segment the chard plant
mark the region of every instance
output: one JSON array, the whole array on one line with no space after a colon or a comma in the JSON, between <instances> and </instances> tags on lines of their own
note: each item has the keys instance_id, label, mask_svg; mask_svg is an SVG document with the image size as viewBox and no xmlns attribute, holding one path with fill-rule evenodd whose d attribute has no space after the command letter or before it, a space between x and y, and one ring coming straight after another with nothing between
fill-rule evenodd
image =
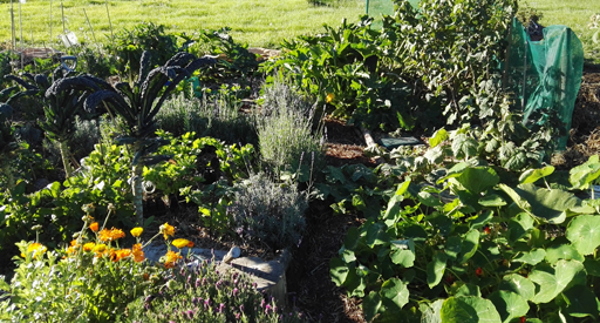
<instances>
[{"instance_id":1,"label":"chard plant","mask_svg":"<svg viewBox=\"0 0 600 323\"><path fill-rule=\"evenodd\" d=\"M116 139L118 144L128 144L131 148L133 153L131 183L134 196L134 205L138 223L143 223L143 172L144 166L149 166L169 159L171 156L159 155L153 155L166 141L156 137L155 133L157 128L155 117L166 100L179 83L199 68L214 64L214 60L208 57L198 58L191 54L185 53L177 53L162 66L151 70L150 53L145 51L140 60L140 71L137 80L132 84L124 82L118 83L113 87L103 80L94 79L95 84L99 89L89 96L85 102L86 109L94 109L104 103L112 113L116 114L123 118L125 125L124 133Z\"/></svg>"}]
</instances>

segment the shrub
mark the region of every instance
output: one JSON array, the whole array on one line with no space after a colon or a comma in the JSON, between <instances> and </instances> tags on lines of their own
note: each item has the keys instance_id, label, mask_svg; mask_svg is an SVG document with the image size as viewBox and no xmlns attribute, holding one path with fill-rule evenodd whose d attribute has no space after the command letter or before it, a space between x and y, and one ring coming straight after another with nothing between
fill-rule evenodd
<instances>
[{"instance_id":1,"label":"shrub","mask_svg":"<svg viewBox=\"0 0 600 323\"><path fill-rule=\"evenodd\" d=\"M251 117L245 114L240 112L241 103L230 90L222 89L215 95L208 97L206 95L200 99L193 98L188 100L183 93L165 102L162 108L156 116L158 127L176 135L181 135L187 132L194 132L201 137L207 136L214 137L229 143L249 143L256 144L258 140Z\"/></svg>"},{"instance_id":2,"label":"shrub","mask_svg":"<svg viewBox=\"0 0 600 323\"><path fill-rule=\"evenodd\" d=\"M220 275L213 262L202 261L196 266L189 265L178 270L173 270L171 280L161 288L158 294L138 298L128 306L127 315L119 322L145 322L149 323L158 322L248 322L303 322L302 313L292 312L283 314L279 307L271 300L266 302L264 296L256 290L254 285L246 275L229 271Z\"/></svg>"},{"instance_id":3,"label":"shrub","mask_svg":"<svg viewBox=\"0 0 600 323\"><path fill-rule=\"evenodd\" d=\"M298 191L295 185L276 183L263 173L252 175L248 180L235 184L236 191L233 202L228 211L233 218L234 225L237 229L237 233L244 239L251 241L258 241L264 243L275 250L292 246L298 244L305 228L305 218L304 213L308 206L306 194Z\"/></svg>"},{"instance_id":4,"label":"shrub","mask_svg":"<svg viewBox=\"0 0 600 323\"><path fill-rule=\"evenodd\" d=\"M256 122L261 157L262 161L279 172L292 172L300 170L307 174L310 169L310 163L314 162L318 164L324 159L320 138L312 133L314 111L308 102L282 82L275 82L272 86L264 88L264 102L262 106L262 115ZM311 156L311 158L303 158L303 156ZM306 164L301 164L305 160Z\"/></svg>"},{"instance_id":5,"label":"shrub","mask_svg":"<svg viewBox=\"0 0 600 323\"><path fill-rule=\"evenodd\" d=\"M137 24L132 30L124 29L115 35L107 49L116 57L116 61L117 69L124 73L128 72L131 80L133 75L138 75L140 68L140 60L144 51L148 51L151 57L150 66L155 67L163 64L178 52L176 36L165 33L163 25L155 25L153 22Z\"/></svg>"}]
</instances>

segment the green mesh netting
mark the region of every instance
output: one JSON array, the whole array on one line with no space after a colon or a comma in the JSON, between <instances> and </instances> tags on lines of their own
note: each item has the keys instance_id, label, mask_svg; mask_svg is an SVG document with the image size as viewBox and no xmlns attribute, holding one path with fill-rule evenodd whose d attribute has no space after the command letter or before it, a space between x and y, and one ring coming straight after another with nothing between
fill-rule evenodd
<instances>
[{"instance_id":1,"label":"green mesh netting","mask_svg":"<svg viewBox=\"0 0 600 323\"><path fill-rule=\"evenodd\" d=\"M519 21L514 18L511 30L506 67L506 85L518 96L520 105L524 112L524 121L526 125L542 124L549 120L553 114L557 116L561 123L555 127L560 128L562 135L558 138L557 149L565 150L575 102L580 87L583 68L583 50L580 40L569 27L558 25L543 28L543 39L538 41L532 41L531 37Z\"/></svg>"}]
</instances>

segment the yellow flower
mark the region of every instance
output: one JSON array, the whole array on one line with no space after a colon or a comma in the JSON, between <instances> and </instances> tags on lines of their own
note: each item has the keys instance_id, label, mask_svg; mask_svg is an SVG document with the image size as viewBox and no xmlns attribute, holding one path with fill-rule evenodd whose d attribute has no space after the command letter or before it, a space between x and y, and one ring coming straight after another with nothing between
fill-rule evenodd
<instances>
[{"instance_id":1,"label":"yellow flower","mask_svg":"<svg viewBox=\"0 0 600 323\"><path fill-rule=\"evenodd\" d=\"M329 102L333 101L334 97L334 94L332 93L328 93L326 97L326 103L331 103Z\"/></svg>"},{"instance_id":2,"label":"yellow flower","mask_svg":"<svg viewBox=\"0 0 600 323\"><path fill-rule=\"evenodd\" d=\"M165 262L165 268L169 269L174 267L176 262L180 259L182 259L182 255L181 257L179 254L172 251L168 251L166 255L164 256Z\"/></svg>"},{"instance_id":3,"label":"yellow flower","mask_svg":"<svg viewBox=\"0 0 600 323\"><path fill-rule=\"evenodd\" d=\"M83 250L87 252L92 251L94 249L95 245L95 243L93 242L88 242L90 243L85 243L83 246Z\"/></svg>"},{"instance_id":4,"label":"yellow flower","mask_svg":"<svg viewBox=\"0 0 600 323\"><path fill-rule=\"evenodd\" d=\"M98 222L95 222L91 223L89 227L93 232L97 232L99 228L99 226Z\"/></svg>"},{"instance_id":5,"label":"yellow flower","mask_svg":"<svg viewBox=\"0 0 600 323\"><path fill-rule=\"evenodd\" d=\"M173 236L175 232L175 228L167 223L164 223L160 228L160 232L163 233L165 241L166 240L168 239L168 236Z\"/></svg>"},{"instance_id":6,"label":"yellow flower","mask_svg":"<svg viewBox=\"0 0 600 323\"><path fill-rule=\"evenodd\" d=\"M36 256L40 256L47 251L47 248L43 245L39 243L35 242L30 244L27 249L27 253L33 253L33 257L34 259L38 257ZM23 253L21 253L21 257L25 258L27 256Z\"/></svg>"},{"instance_id":7,"label":"yellow flower","mask_svg":"<svg viewBox=\"0 0 600 323\"><path fill-rule=\"evenodd\" d=\"M94 252L101 253L105 251L107 247L105 244L96 244L93 249Z\"/></svg>"},{"instance_id":8,"label":"yellow flower","mask_svg":"<svg viewBox=\"0 0 600 323\"><path fill-rule=\"evenodd\" d=\"M133 228L130 232L134 237L138 237L142 234L143 230L143 228L139 227L135 227L137 228Z\"/></svg>"},{"instance_id":9,"label":"yellow flower","mask_svg":"<svg viewBox=\"0 0 600 323\"><path fill-rule=\"evenodd\" d=\"M142 252L142 247L140 243L139 243L132 245L132 253L134 257L134 261L140 263L138 262L142 262L145 258L145 255L143 251Z\"/></svg>"},{"instance_id":10,"label":"yellow flower","mask_svg":"<svg viewBox=\"0 0 600 323\"><path fill-rule=\"evenodd\" d=\"M179 238L172 241L172 245L173 245L179 249L183 249L185 247L189 245L190 241L186 239L180 238Z\"/></svg>"}]
</instances>

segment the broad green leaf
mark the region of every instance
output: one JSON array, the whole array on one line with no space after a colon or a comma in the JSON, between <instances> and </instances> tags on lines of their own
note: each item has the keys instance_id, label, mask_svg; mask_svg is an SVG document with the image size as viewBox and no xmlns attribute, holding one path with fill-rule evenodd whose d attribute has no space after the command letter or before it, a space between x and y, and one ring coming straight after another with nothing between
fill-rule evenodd
<instances>
[{"instance_id":1,"label":"broad green leaf","mask_svg":"<svg viewBox=\"0 0 600 323\"><path fill-rule=\"evenodd\" d=\"M462 246L462 240L460 237L456 236L452 236L450 237L449 237L445 245L444 251L447 256L448 260L452 262L456 260L461 250Z\"/></svg>"},{"instance_id":2,"label":"broad green leaf","mask_svg":"<svg viewBox=\"0 0 600 323\"><path fill-rule=\"evenodd\" d=\"M484 298L469 296L467 297L449 297L444 303L441 310L441 318L443 323L501 323L502 321L495 307L491 301Z\"/></svg>"},{"instance_id":3,"label":"broad green leaf","mask_svg":"<svg viewBox=\"0 0 600 323\"><path fill-rule=\"evenodd\" d=\"M510 197L519 208L523 210L528 212L531 207L528 201L524 198L519 195L514 189L507 185L503 183L500 183L499 186L504 192L510 196Z\"/></svg>"},{"instance_id":4,"label":"broad green leaf","mask_svg":"<svg viewBox=\"0 0 600 323\"><path fill-rule=\"evenodd\" d=\"M356 257L354 252L353 251L342 248L343 250L341 254L340 253L340 257L346 264L355 262L356 261Z\"/></svg>"},{"instance_id":5,"label":"broad green leaf","mask_svg":"<svg viewBox=\"0 0 600 323\"><path fill-rule=\"evenodd\" d=\"M390 241L389 237L385 231L385 225L381 223L373 223L368 226L367 231L366 238L366 242L369 247L372 248L376 245L380 245L386 243Z\"/></svg>"},{"instance_id":6,"label":"broad green leaf","mask_svg":"<svg viewBox=\"0 0 600 323\"><path fill-rule=\"evenodd\" d=\"M586 258L584 262L584 264L586 271L588 275L596 277L600 277L600 259L594 260L596 259L590 258Z\"/></svg>"},{"instance_id":7,"label":"broad green leaf","mask_svg":"<svg viewBox=\"0 0 600 323\"><path fill-rule=\"evenodd\" d=\"M589 255L593 253L596 248L600 245L600 216L588 215L581 215L574 218L569 225L566 231L566 236L574 245L579 252L584 255Z\"/></svg>"},{"instance_id":8,"label":"broad green leaf","mask_svg":"<svg viewBox=\"0 0 600 323\"><path fill-rule=\"evenodd\" d=\"M349 228L345 238L344 241L344 248L349 250L353 250L355 249L360 237L359 231L357 227L352 227L350 228Z\"/></svg>"},{"instance_id":9,"label":"broad green leaf","mask_svg":"<svg viewBox=\"0 0 600 323\"><path fill-rule=\"evenodd\" d=\"M523 172L519 178L519 181L521 184L534 183L540 179L542 178L550 175L554 172L555 168L552 166L546 166L546 167L539 169L531 169L524 172Z\"/></svg>"},{"instance_id":10,"label":"broad green leaf","mask_svg":"<svg viewBox=\"0 0 600 323\"><path fill-rule=\"evenodd\" d=\"M575 207L581 206L581 200L576 197L571 193L558 189L553 189L539 188L532 184L522 184L513 190L527 201L532 208L523 209L532 215L546 220L548 223L559 224L565 221L566 217L565 211Z\"/></svg>"},{"instance_id":11,"label":"broad green leaf","mask_svg":"<svg viewBox=\"0 0 600 323\"><path fill-rule=\"evenodd\" d=\"M502 281L499 285L499 290L511 291L518 294L527 300L532 299L535 295L535 285L529 279L524 277L517 274L511 274L504 276Z\"/></svg>"},{"instance_id":12,"label":"broad green leaf","mask_svg":"<svg viewBox=\"0 0 600 323\"><path fill-rule=\"evenodd\" d=\"M380 309L382 304L381 299L379 294L374 291L371 291L368 296L365 297L363 301L363 310L366 321L369 322L376 316Z\"/></svg>"},{"instance_id":13,"label":"broad green leaf","mask_svg":"<svg viewBox=\"0 0 600 323\"><path fill-rule=\"evenodd\" d=\"M457 134L453 139L451 147L454 154L455 158L459 159L466 159L477 155L477 151L478 145L476 141L472 138L464 134Z\"/></svg>"},{"instance_id":14,"label":"broad green leaf","mask_svg":"<svg viewBox=\"0 0 600 323\"><path fill-rule=\"evenodd\" d=\"M343 173L342 172L341 168L336 167L332 166L327 166L326 173L326 180L331 183L339 182L342 185L346 183L347 181Z\"/></svg>"},{"instance_id":15,"label":"broad green leaf","mask_svg":"<svg viewBox=\"0 0 600 323\"><path fill-rule=\"evenodd\" d=\"M545 258L546 252L544 249L535 249L528 252L524 252L518 257L512 260L515 262L519 262L526 263L530 265L535 265L541 262Z\"/></svg>"},{"instance_id":16,"label":"broad green leaf","mask_svg":"<svg viewBox=\"0 0 600 323\"><path fill-rule=\"evenodd\" d=\"M512 218L508 225L508 239L512 242L516 241L522 237L531 229L533 229L534 219L527 213L523 212Z\"/></svg>"},{"instance_id":17,"label":"broad green leaf","mask_svg":"<svg viewBox=\"0 0 600 323\"><path fill-rule=\"evenodd\" d=\"M591 183L599 177L600 177L600 157L597 155L592 155L587 162L583 164L573 168L570 171L570 181L573 186L577 188L583 189L587 189Z\"/></svg>"},{"instance_id":18,"label":"broad green leaf","mask_svg":"<svg viewBox=\"0 0 600 323\"><path fill-rule=\"evenodd\" d=\"M561 245L546 247L546 254L545 258L548 263L552 264L559 261L560 259L571 260L576 260L582 263L585 259L576 249L573 245L569 244L561 244Z\"/></svg>"},{"instance_id":19,"label":"broad green leaf","mask_svg":"<svg viewBox=\"0 0 600 323\"><path fill-rule=\"evenodd\" d=\"M493 187L499 183L500 179L496 172L492 168L488 167L476 167L474 168L469 168L465 169L463 173L459 176L455 178L466 189L470 192L474 194L480 194L488 189Z\"/></svg>"},{"instance_id":20,"label":"broad green leaf","mask_svg":"<svg viewBox=\"0 0 600 323\"><path fill-rule=\"evenodd\" d=\"M444 150L440 147L435 147L433 148L428 150L423 156L432 164L438 164L442 162L444 158Z\"/></svg>"},{"instance_id":21,"label":"broad green leaf","mask_svg":"<svg viewBox=\"0 0 600 323\"><path fill-rule=\"evenodd\" d=\"M434 256L431 262L428 263L426 271L427 273L427 282L430 289L438 285L442 279L446 266L447 256L441 252L437 252Z\"/></svg>"},{"instance_id":22,"label":"broad green leaf","mask_svg":"<svg viewBox=\"0 0 600 323\"><path fill-rule=\"evenodd\" d=\"M449 169L446 176L440 179L435 183L440 184L449 179L457 177L461 175L465 169L466 169L473 166L472 165L466 162L461 162L456 164L451 168Z\"/></svg>"},{"instance_id":23,"label":"broad green leaf","mask_svg":"<svg viewBox=\"0 0 600 323\"><path fill-rule=\"evenodd\" d=\"M489 210L487 210L483 213L478 215L475 219L470 222L470 229L473 230L478 230L484 228L493 218L493 211Z\"/></svg>"},{"instance_id":24,"label":"broad green leaf","mask_svg":"<svg viewBox=\"0 0 600 323\"><path fill-rule=\"evenodd\" d=\"M579 272L584 271L584 267L581 262L564 260L560 260L554 267L554 273L543 270L534 269L530 274L528 278L539 286L539 290L531 301L537 304L542 303L547 303L551 301L559 294L560 294Z\"/></svg>"},{"instance_id":25,"label":"broad green leaf","mask_svg":"<svg viewBox=\"0 0 600 323\"><path fill-rule=\"evenodd\" d=\"M459 286L456 287L458 288L453 289L451 294L456 297L459 296L474 296L481 297L481 292L479 286L475 284L467 283L462 283L458 282L454 284ZM452 286L450 287L454 287L454 285Z\"/></svg>"},{"instance_id":26,"label":"broad green leaf","mask_svg":"<svg viewBox=\"0 0 600 323\"><path fill-rule=\"evenodd\" d=\"M516 293L509 291L505 291L501 290L493 293L489 296L489 298L495 306L498 311L503 322L508 322L512 319L526 315L529 310L529 306L527 300L520 295Z\"/></svg>"},{"instance_id":27,"label":"broad green leaf","mask_svg":"<svg viewBox=\"0 0 600 323\"><path fill-rule=\"evenodd\" d=\"M441 316L441 309L445 300L443 299L438 299L438 300L430 304L424 302L419 304L419 309L422 314L421 323L442 323Z\"/></svg>"},{"instance_id":28,"label":"broad green leaf","mask_svg":"<svg viewBox=\"0 0 600 323\"><path fill-rule=\"evenodd\" d=\"M380 293L383 305L390 309L395 309L401 310L409 301L409 291L405 284L401 280L397 278L390 278L389 280L385 281L382 285Z\"/></svg>"},{"instance_id":29,"label":"broad green leaf","mask_svg":"<svg viewBox=\"0 0 600 323\"><path fill-rule=\"evenodd\" d=\"M420 192L419 192L417 197L422 204L426 206L431 207L441 206L442 204L438 197L435 196L428 192L422 191Z\"/></svg>"},{"instance_id":30,"label":"broad green leaf","mask_svg":"<svg viewBox=\"0 0 600 323\"><path fill-rule=\"evenodd\" d=\"M479 230L471 230L465 234L461 249L462 249L461 253L459 257L458 262L462 264L466 263L476 252L478 247L480 234Z\"/></svg>"},{"instance_id":31,"label":"broad green leaf","mask_svg":"<svg viewBox=\"0 0 600 323\"><path fill-rule=\"evenodd\" d=\"M330 274L334 283L338 286L343 286L347 278L349 273L352 268L349 268L348 264L341 259L336 257L330 260Z\"/></svg>"},{"instance_id":32,"label":"broad green leaf","mask_svg":"<svg viewBox=\"0 0 600 323\"><path fill-rule=\"evenodd\" d=\"M449 139L449 136L447 132L444 128L443 128L436 131L429 140L429 145L433 148L437 146L441 143Z\"/></svg>"},{"instance_id":33,"label":"broad green leaf","mask_svg":"<svg viewBox=\"0 0 600 323\"><path fill-rule=\"evenodd\" d=\"M391 247L390 258L394 264L401 265L406 268L410 268L414 265L415 255L415 249L413 239L409 240L395 240L391 241Z\"/></svg>"},{"instance_id":34,"label":"broad green leaf","mask_svg":"<svg viewBox=\"0 0 600 323\"><path fill-rule=\"evenodd\" d=\"M598 316L598 300L595 294L586 286L577 286L564 291L563 295L566 299L567 305L565 312L575 317L584 317L588 316L594 318L597 322Z\"/></svg>"},{"instance_id":35,"label":"broad green leaf","mask_svg":"<svg viewBox=\"0 0 600 323\"><path fill-rule=\"evenodd\" d=\"M506 205L507 203L501 196L491 193L493 194L487 194L479 199L478 203L481 205L485 207L501 207Z\"/></svg>"}]
</instances>

